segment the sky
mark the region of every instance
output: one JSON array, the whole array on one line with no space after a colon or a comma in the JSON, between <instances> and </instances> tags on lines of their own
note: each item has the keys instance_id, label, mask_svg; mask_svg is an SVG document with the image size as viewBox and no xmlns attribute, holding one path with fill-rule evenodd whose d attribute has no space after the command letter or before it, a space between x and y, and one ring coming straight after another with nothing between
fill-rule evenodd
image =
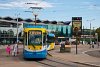
<instances>
[{"instance_id":1,"label":"sky","mask_svg":"<svg viewBox=\"0 0 100 67\"><path fill-rule=\"evenodd\" d=\"M13 18L16 18L17 16L22 18L25 19L29 18L34 19L34 12L38 12L38 14L37 18L39 18L41 20L58 21L71 21L72 19L72 17L82 17L82 26L84 26L84 28L90 28L90 22L91 24L91 28L93 28L94 26L95 29L99 27L100 27L100 0L0 0L0 16L3 17L9 16ZM44 9L35 10L29 7L41 7Z\"/></svg>"}]
</instances>

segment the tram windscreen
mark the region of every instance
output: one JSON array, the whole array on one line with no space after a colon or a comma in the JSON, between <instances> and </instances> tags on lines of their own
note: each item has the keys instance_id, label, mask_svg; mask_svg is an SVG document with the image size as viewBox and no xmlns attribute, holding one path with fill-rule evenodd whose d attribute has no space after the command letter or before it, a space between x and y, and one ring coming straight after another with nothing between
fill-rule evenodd
<instances>
[{"instance_id":1,"label":"tram windscreen","mask_svg":"<svg viewBox=\"0 0 100 67\"><path fill-rule=\"evenodd\" d=\"M29 33L28 37L30 37L28 39L29 45L33 45L31 44L36 45L41 45L42 43L42 32L37 30L31 30L33 31L29 31L28 35Z\"/></svg>"}]
</instances>

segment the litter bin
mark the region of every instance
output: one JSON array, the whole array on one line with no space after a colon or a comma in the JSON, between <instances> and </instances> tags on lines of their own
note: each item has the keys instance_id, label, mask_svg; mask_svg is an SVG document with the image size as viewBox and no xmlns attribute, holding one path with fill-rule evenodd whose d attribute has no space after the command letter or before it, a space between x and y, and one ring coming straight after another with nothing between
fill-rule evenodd
<instances>
[{"instance_id":1,"label":"litter bin","mask_svg":"<svg viewBox=\"0 0 100 67\"><path fill-rule=\"evenodd\" d=\"M66 39L65 46L65 52L71 52L71 45L69 41L67 40Z\"/></svg>"},{"instance_id":2,"label":"litter bin","mask_svg":"<svg viewBox=\"0 0 100 67\"><path fill-rule=\"evenodd\" d=\"M71 45L65 45L65 52L71 52Z\"/></svg>"},{"instance_id":3,"label":"litter bin","mask_svg":"<svg viewBox=\"0 0 100 67\"><path fill-rule=\"evenodd\" d=\"M65 52L65 46L66 45L62 44L61 43L60 52Z\"/></svg>"}]
</instances>

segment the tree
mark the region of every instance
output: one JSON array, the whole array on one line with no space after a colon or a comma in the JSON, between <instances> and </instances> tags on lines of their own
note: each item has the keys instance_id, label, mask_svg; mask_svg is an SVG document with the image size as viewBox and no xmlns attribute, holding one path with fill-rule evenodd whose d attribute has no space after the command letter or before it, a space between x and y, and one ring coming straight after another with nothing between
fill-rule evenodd
<instances>
[{"instance_id":1,"label":"tree","mask_svg":"<svg viewBox=\"0 0 100 67\"><path fill-rule=\"evenodd\" d=\"M100 27L96 29L96 33L98 33L98 41L100 41Z\"/></svg>"}]
</instances>

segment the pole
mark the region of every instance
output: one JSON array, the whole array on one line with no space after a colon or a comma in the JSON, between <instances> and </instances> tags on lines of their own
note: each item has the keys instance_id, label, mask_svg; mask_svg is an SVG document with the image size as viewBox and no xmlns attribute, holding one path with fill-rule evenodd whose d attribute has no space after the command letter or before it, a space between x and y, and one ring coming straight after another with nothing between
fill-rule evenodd
<instances>
[{"instance_id":1,"label":"pole","mask_svg":"<svg viewBox=\"0 0 100 67\"><path fill-rule=\"evenodd\" d=\"M78 30L79 29L75 30L76 34L76 53L77 55L77 51L78 39Z\"/></svg>"},{"instance_id":2,"label":"pole","mask_svg":"<svg viewBox=\"0 0 100 67\"><path fill-rule=\"evenodd\" d=\"M91 43L92 45L91 38L91 21L90 24L90 49L91 47Z\"/></svg>"},{"instance_id":3,"label":"pole","mask_svg":"<svg viewBox=\"0 0 100 67\"><path fill-rule=\"evenodd\" d=\"M36 19L37 15L33 15L35 16L35 27L36 25Z\"/></svg>"},{"instance_id":4,"label":"pole","mask_svg":"<svg viewBox=\"0 0 100 67\"><path fill-rule=\"evenodd\" d=\"M17 40L16 41L18 45L18 13L17 15Z\"/></svg>"},{"instance_id":5,"label":"pole","mask_svg":"<svg viewBox=\"0 0 100 67\"><path fill-rule=\"evenodd\" d=\"M78 31L76 31L76 55L78 52L77 51L78 39Z\"/></svg>"},{"instance_id":6,"label":"pole","mask_svg":"<svg viewBox=\"0 0 100 67\"><path fill-rule=\"evenodd\" d=\"M99 47L98 36L98 32L97 34L97 39L98 49Z\"/></svg>"},{"instance_id":7,"label":"pole","mask_svg":"<svg viewBox=\"0 0 100 67\"><path fill-rule=\"evenodd\" d=\"M85 43L85 39L84 32L84 25L83 27L83 43Z\"/></svg>"}]
</instances>

